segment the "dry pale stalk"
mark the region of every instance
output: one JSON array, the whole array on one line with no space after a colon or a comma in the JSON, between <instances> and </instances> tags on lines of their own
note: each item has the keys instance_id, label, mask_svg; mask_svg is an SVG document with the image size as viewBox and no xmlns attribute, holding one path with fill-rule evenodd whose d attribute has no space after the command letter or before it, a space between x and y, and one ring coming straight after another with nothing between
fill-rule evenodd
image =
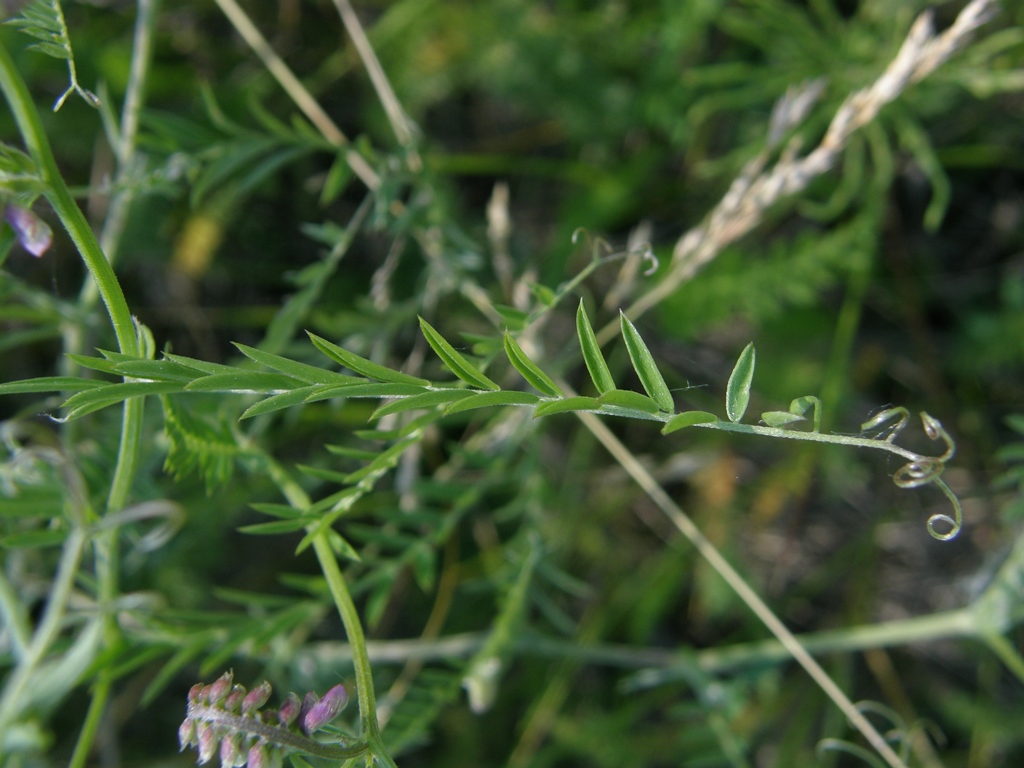
<instances>
[{"instance_id":1,"label":"dry pale stalk","mask_svg":"<svg viewBox=\"0 0 1024 768\"><path fill-rule=\"evenodd\" d=\"M729 244L744 235L760 223L768 209L781 199L804 190L811 180L832 168L852 134L875 118L883 106L896 99L908 86L930 74L968 41L973 32L994 16L997 0L972 0L944 33L936 35L930 10L918 17L896 56L881 76L872 84L848 96L836 113L819 145L805 155L799 156L797 144L790 144L772 168L764 170L769 157L783 134L803 119L822 87L818 80L787 92L773 113L767 148L746 166L716 207L702 223L685 234L675 245L669 272L663 280L629 307L627 315L634 319L648 311L690 279ZM617 324L602 330L599 339L604 342L617 332Z\"/></svg>"}]
</instances>

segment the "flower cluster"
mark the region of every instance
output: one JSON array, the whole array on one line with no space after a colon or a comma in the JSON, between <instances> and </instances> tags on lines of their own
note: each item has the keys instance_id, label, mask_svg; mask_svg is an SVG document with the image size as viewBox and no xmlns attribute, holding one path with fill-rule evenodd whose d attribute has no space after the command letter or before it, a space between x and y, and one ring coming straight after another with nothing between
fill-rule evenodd
<instances>
[{"instance_id":1,"label":"flower cluster","mask_svg":"<svg viewBox=\"0 0 1024 768\"><path fill-rule=\"evenodd\" d=\"M366 752L366 744L344 746L316 741L311 736L333 720L347 704L347 693L343 685L334 686L321 698L309 691L301 700L296 693L290 693L278 710L262 710L273 692L270 684L264 681L251 690L233 682L233 673L228 671L212 684L197 683L189 692L186 718L178 730L181 751L192 745L198 748L200 765L207 763L218 752L222 768L276 768L281 765L285 754L296 752L340 760L357 756Z\"/></svg>"}]
</instances>

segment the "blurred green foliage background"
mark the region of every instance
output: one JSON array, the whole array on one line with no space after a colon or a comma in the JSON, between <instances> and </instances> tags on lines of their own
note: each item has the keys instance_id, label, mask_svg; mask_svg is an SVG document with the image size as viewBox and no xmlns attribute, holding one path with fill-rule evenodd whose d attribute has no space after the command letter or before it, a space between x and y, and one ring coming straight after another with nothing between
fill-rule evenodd
<instances>
[{"instance_id":1,"label":"blurred green foliage background","mask_svg":"<svg viewBox=\"0 0 1024 768\"><path fill-rule=\"evenodd\" d=\"M401 105L416 126L420 171L397 140L331 2L247 2L253 22L384 180L372 196L309 124L212 2L160 3L135 164L122 181L134 191L116 266L132 309L164 349L211 362L239 364L232 340L321 365L302 328L392 367L423 359L415 315L484 355L505 328L492 306L535 307L528 285L557 286L587 266L591 253L570 239L578 227L622 250L640 222L665 270L676 238L701 221L764 142L773 105L792 84L824 77L823 97L796 133L811 148L844 98L882 73L925 2L738 0L580 2L576 0L365 0L356 9ZM752 339L759 352L753 399L760 414L811 392L824 400L824 429L848 434L887 403L935 414L960 446L945 479L964 501L965 531L952 543L932 541L923 522L947 501L932 490L899 491L887 479L897 466L866 452L688 430L663 438L646 422L609 423L787 623L798 632L834 630L960 608L981 591L1021 533L1024 376L1024 6L1008 1L975 42L906 93L852 139L838 166L768 216L637 324L680 402L717 413L735 355ZM401 766L779 766L860 764L851 756L813 751L823 737L849 738L844 722L796 665L761 657L710 672L684 662L702 652L769 636L571 415L535 421L498 410L443 419L412 456L338 527L363 557L347 571L372 640L410 639L427 660L375 664L379 698L394 716L384 728ZM180 431L151 403L135 500L172 498L186 509L186 525L164 548L143 556L124 546L125 647L95 659L61 700L35 713L46 747L6 757L17 766L65 764L78 736L92 676L105 666L121 670L90 765L190 765L174 741L189 686L233 666L238 680L270 679L278 692L328 686L352 674L340 645L344 639L312 556L293 554L299 536L253 537L236 529L266 520L249 505L281 501L269 479L251 471L242 444L251 440L282 464L351 471L359 465L324 451L325 443L376 450L361 434L374 402L314 403L240 429L236 421L251 397L195 394L173 400ZM980 642L946 639L822 657L850 698L880 700L910 723L932 723L944 736L915 749L912 765L995 768L1024 761L1023 684ZM79 300L84 274L71 243L52 219L57 243L38 261L14 247L0 271L0 340L5 382L67 371L66 325L84 330L83 354L113 347L105 318ZM66 3L79 79L118 114L131 63L134 2ZM41 109L62 170L92 221L104 220L117 168L100 113L73 97L58 114ZM93 495L102 495L118 444L117 408L59 427L48 420L61 401L17 394L0 400L0 414L72 456ZM437 637L478 638L496 625L532 552L538 556L490 708L474 713L461 684L469 651L445 651ZM532 337L531 357L579 388L586 386L574 338L573 299L551 310ZM599 327L660 277L628 276L612 263L579 286ZM65 64L24 49L27 39L8 26L0 36L44 108L66 88ZM54 549L3 549L6 577L41 600L57 556ZM510 232L503 262L488 231L487 209L497 183L507 183ZM652 687L633 674L677 654L684 671ZM621 342L605 348L615 376L635 388ZM297 318L281 320L286 302L311 284L319 287ZM365 204L365 216L343 258L328 254ZM16 145L14 120L0 109L0 137ZM962 4L939 4L938 27L951 23ZM5 535L47 520L4 519ZM314 496L332 484L304 477ZM423 376L445 377L428 356Z\"/></svg>"}]
</instances>

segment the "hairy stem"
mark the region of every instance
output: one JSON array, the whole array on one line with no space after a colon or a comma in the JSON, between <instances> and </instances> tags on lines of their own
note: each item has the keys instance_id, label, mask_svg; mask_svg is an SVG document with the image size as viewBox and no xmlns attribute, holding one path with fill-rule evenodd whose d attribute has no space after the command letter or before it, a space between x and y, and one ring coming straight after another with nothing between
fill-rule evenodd
<instances>
[{"instance_id":1,"label":"hairy stem","mask_svg":"<svg viewBox=\"0 0 1024 768\"><path fill-rule=\"evenodd\" d=\"M139 333L113 269L83 213L75 201L61 175L37 111L26 86L4 45L0 45L0 85L45 188L44 194L56 212L83 259L110 317L120 351L125 354L138 355L142 346ZM141 437L143 399L125 401L118 458L108 496L107 511L114 512L126 505L134 475ZM100 603L110 603L116 597L118 589L117 531L113 529L95 537ZM71 768L79 768L85 762L110 691L111 678L102 677L94 690L90 709L71 760ZM120 630L112 614L104 619L104 641L108 647L114 647L120 641ZM69 543L78 542L80 556L85 537L76 533Z\"/></svg>"},{"instance_id":2,"label":"hairy stem","mask_svg":"<svg viewBox=\"0 0 1024 768\"><path fill-rule=\"evenodd\" d=\"M376 703L371 668L366 648L366 640L358 614L324 530L313 539L313 546L353 649L353 658L362 731L373 752L385 765L394 766L393 762L384 750L376 712Z\"/></svg>"},{"instance_id":3,"label":"hairy stem","mask_svg":"<svg viewBox=\"0 0 1024 768\"><path fill-rule=\"evenodd\" d=\"M222 726L230 731L259 737L270 743L286 747L318 757L335 760L345 760L365 754L369 748L366 742L346 747L322 743L285 728L268 724L254 718L234 714L218 708L191 703L188 710L188 716L191 720L208 722L212 724Z\"/></svg>"}]
</instances>

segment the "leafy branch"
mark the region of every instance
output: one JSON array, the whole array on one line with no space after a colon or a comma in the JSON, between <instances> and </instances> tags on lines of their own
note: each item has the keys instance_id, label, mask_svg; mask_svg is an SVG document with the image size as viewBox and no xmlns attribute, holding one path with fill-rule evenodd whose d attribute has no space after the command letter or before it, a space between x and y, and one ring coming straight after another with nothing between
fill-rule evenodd
<instances>
[{"instance_id":1,"label":"leafy branch","mask_svg":"<svg viewBox=\"0 0 1024 768\"><path fill-rule=\"evenodd\" d=\"M946 445L944 453L934 456L922 455L894 443L911 418L905 407L888 407L861 425L861 432L878 432L874 437L821 433L821 400L811 395L794 398L788 411L762 412L760 424L742 423L749 404L756 357L753 343L742 351L729 378L726 391L724 420L710 412L697 410L676 411L673 395L641 335L623 313L620 317L621 334L644 393L616 388L582 301L576 315L577 333L586 367L598 395L592 396L567 395L523 350L507 330L502 345L510 364L537 393L502 388L421 317L420 330L442 363L462 384L437 383L377 364L311 333L311 342L324 356L356 375L338 373L239 344L242 354L270 371L256 371L165 354L163 360L146 360L115 352L102 352L103 358L73 356L82 367L128 379L124 382L103 384L91 379L58 377L28 380L0 386L0 394L59 390L76 392L64 402L65 419L72 420L132 397L190 392L226 392L265 396L240 414L243 419L313 402L349 398L377 398L387 400L373 412L371 419L417 410L442 408L444 416L497 405L533 407L535 417L577 411L661 422L663 435L690 427L879 450L901 457L906 462L893 474L893 482L902 489L934 485L951 501L953 514L934 513L926 523L931 536L944 541L956 537L963 523L960 503L940 476L955 452L955 442L938 420L923 411L920 415L925 435ZM401 442L378 458L384 466L402 451ZM296 531L312 523L314 517L302 516L287 523ZM318 520L324 509L309 510ZM810 431L792 428L809 423Z\"/></svg>"},{"instance_id":2,"label":"leafy branch","mask_svg":"<svg viewBox=\"0 0 1024 768\"><path fill-rule=\"evenodd\" d=\"M23 9L21 16L6 22L39 41L29 46L29 50L34 50L44 54L67 62L70 83L68 87L58 98L53 107L54 112L58 111L73 91L92 107L99 108L101 103L99 98L93 93L79 84L70 37L59 0L34 0Z\"/></svg>"}]
</instances>

